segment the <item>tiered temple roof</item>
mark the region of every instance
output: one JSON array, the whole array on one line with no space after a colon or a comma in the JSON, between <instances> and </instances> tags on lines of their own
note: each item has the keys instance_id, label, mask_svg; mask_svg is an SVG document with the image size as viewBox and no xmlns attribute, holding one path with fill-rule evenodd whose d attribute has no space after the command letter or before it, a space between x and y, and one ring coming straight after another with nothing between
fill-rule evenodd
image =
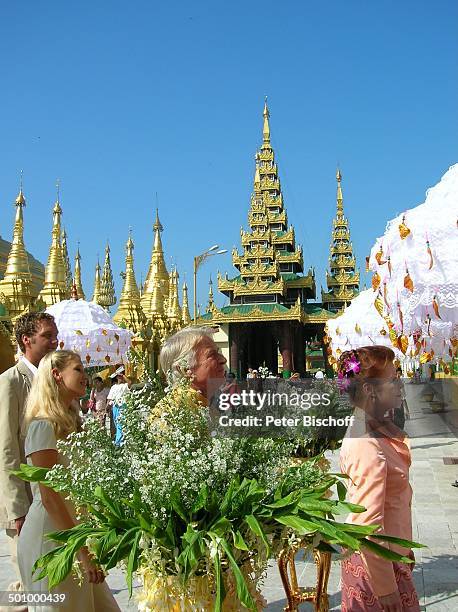
<instances>
[{"instance_id":1,"label":"tiered temple roof","mask_svg":"<svg viewBox=\"0 0 458 612\"><path fill-rule=\"evenodd\" d=\"M100 285L100 291L97 303L107 309L107 310L116 303L116 299L114 286L114 282L111 265L110 254L110 248L107 243L105 250L105 257L103 270Z\"/></svg>"},{"instance_id":2,"label":"tiered temple roof","mask_svg":"<svg viewBox=\"0 0 458 612\"><path fill-rule=\"evenodd\" d=\"M230 306L214 312L211 317L216 322L223 321L227 322L245 319L254 320L279 320L292 319L306 321L309 315L305 307L307 300L315 299L315 276L311 268L305 276L304 271L302 248L296 245L294 227L289 225L271 139L269 110L266 101L263 113L263 142L255 157L255 170L253 190L248 217L250 231L241 230L241 238L242 254L235 248L232 253L233 264L240 273L231 279L218 273L218 289L230 298ZM323 321L328 317L323 313Z\"/></svg>"},{"instance_id":3,"label":"tiered temple roof","mask_svg":"<svg viewBox=\"0 0 458 612\"><path fill-rule=\"evenodd\" d=\"M332 240L330 249L329 268L326 276L328 292L322 291L322 301L324 306L333 312L337 312L349 304L353 298L359 294L359 274L356 270L356 263L350 238L349 223L344 214L341 183L342 177L340 170L337 170L337 211L333 223Z\"/></svg>"}]
</instances>

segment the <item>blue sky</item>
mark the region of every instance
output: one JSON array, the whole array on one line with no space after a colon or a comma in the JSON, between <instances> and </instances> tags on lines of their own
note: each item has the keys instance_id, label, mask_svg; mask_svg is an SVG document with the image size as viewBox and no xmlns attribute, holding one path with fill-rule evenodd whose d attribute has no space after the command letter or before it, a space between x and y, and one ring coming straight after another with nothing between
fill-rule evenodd
<instances>
[{"instance_id":1,"label":"blue sky","mask_svg":"<svg viewBox=\"0 0 458 612\"><path fill-rule=\"evenodd\" d=\"M97 252L103 257L105 242L109 237L119 298L128 228L133 227L137 280L146 275L152 244L152 227L157 194L168 265L173 260L192 286L192 258L216 242L229 250L239 243L241 225L246 228L256 149L261 144L263 99L268 94L273 142L289 218L304 249L305 267L315 266L318 290L324 282L335 203L335 174L337 162L342 170L345 208L360 269L376 237L383 233L386 222L398 213L423 201L425 193L457 159L458 125L458 5L454 0L342 1L287 0L283 2L211 1L162 3L140 0L128 3L117 0L66 2L30 0L19 3L2 3L0 10L0 235L10 240L20 169L24 170L26 246L37 258L46 261L50 241L51 215L57 177L61 182L61 199L72 259L79 239L86 294L91 294ZM209 260L199 273L199 302L206 302L208 276L218 269L235 274L229 254ZM225 297L217 294L217 304L224 304Z\"/></svg>"}]
</instances>

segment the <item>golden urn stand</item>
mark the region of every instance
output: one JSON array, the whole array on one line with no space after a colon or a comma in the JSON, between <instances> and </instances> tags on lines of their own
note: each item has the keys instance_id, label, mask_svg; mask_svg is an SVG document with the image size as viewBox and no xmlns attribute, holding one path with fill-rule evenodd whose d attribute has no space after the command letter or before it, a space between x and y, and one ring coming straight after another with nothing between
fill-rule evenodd
<instances>
[{"instance_id":1,"label":"golden urn stand","mask_svg":"<svg viewBox=\"0 0 458 612\"><path fill-rule=\"evenodd\" d=\"M330 553L320 551L313 548L313 558L316 565L317 573L316 588L301 588L298 584L295 562L295 557L299 550L308 546L306 542L294 546L281 551L278 561L278 565L281 578L287 599L288 604L284 609L285 612L293 612L297 611L300 604L307 602L311 602L317 612L327 612L329 609L329 602L327 592L327 588L331 564L331 557Z\"/></svg>"}]
</instances>

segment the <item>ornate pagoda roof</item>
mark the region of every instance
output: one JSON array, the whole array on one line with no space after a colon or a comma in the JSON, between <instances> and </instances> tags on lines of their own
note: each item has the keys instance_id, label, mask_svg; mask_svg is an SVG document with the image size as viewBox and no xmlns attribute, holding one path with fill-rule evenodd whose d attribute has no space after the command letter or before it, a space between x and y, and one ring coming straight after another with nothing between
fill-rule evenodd
<instances>
[{"instance_id":1,"label":"ornate pagoda roof","mask_svg":"<svg viewBox=\"0 0 458 612\"><path fill-rule=\"evenodd\" d=\"M331 311L338 312L350 303L352 299L358 295L360 278L359 273L356 269L356 262L350 237L349 224L344 214L342 189L341 185L342 175L339 168L336 173L337 185L337 193L336 200L337 206L336 215L333 221L332 239L330 248L329 269L326 275L327 287L328 291L321 291L323 304Z\"/></svg>"},{"instance_id":2,"label":"ornate pagoda roof","mask_svg":"<svg viewBox=\"0 0 458 612\"><path fill-rule=\"evenodd\" d=\"M240 229L242 252L234 248L232 254L232 261L239 274L231 279L218 273L218 289L230 298L231 306L253 301L263 307L267 301L284 308L283 314L289 311L299 296L305 305L306 299L315 299L315 281L314 272L310 270L304 275L302 247L296 245L294 227L288 223L274 151L271 143L270 114L266 100L263 112L263 123L262 144L255 156L255 170L253 188L248 215L249 230Z\"/></svg>"},{"instance_id":3,"label":"ornate pagoda roof","mask_svg":"<svg viewBox=\"0 0 458 612\"><path fill-rule=\"evenodd\" d=\"M326 321L337 316L315 304L301 304L299 299L293 306L289 308L281 304L274 303L270 304L232 305L211 311L199 317L197 324L216 324L260 322L295 320L305 324L313 324L326 323Z\"/></svg>"}]
</instances>

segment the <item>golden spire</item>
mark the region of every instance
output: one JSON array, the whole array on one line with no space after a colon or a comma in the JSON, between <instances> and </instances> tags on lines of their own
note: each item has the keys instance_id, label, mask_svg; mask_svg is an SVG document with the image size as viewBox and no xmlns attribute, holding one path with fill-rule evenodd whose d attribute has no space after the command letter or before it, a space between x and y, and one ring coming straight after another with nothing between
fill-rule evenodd
<instances>
[{"instance_id":1,"label":"golden spire","mask_svg":"<svg viewBox=\"0 0 458 612\"><path fill-rule=\"evenodd\" d=\"M344 215L342 187L341 188L342 175L339 167L336 172L337 188L336 200L337 204L337 211L333 223L332 239L330 251L329 266L329 272L327 272L327 292L322 290L322 301L326 309L337 313L350 303L352 299L358 295L359 289L359 274L356 270L356 262L351 241L348 221Z\"/></svg>"},{"instance_id":2,"label":"golden spire","mask_svg":"<svg viewBox=\"0 0 458 612\"><path fill-rule=\"evenodd\" d=\"M114 305L116 301L113 276L111 267L110 254L110 248L107 243L105 250L105 258L103 270L100 287L100 291L98 303L109 311L110 306Z\"/></svg>"},{"instance_id":3,"label":"golden spire","mask_svg":"<svg viewBox=\"0 0 458 612\"><path fill-rule=\"evenodd\" d=\"M182 310L181 308L182 315L182 319L184 326L188 326L191 322L191 318L189 309L188 294L188 287L185 281L182 288Z\"/></svg>"},{"instance_id":4,"label":"golden spire","mask_svg":"<svg viewBox=\"0 0 458 612\"><path fill-rule=\"evenodd\" d=\"M263 114L264 119L263 132L263 142L270 145L270 126L269 121L270 115L267 103L267 98L266 96Z\"/></svg>"},{"instance_id":5,"label":"golden spire","mask_svg":"<svg viewBox=\"0 0 458 612\"><path fill-rule=\"evenodd\" d=\"M150 297L150 301L148 305L149 309L149 316L153 318L154 317L165 316L163 294L160 281L157 277L154 280L153 292Z\"/></svg>"},{"instance_id":6,"label":"golden spire","mask_svg":"<svg viewBox=\"0 0 458 612\"><path fill-rule=\"evenodd\" d=\"M337 208L338 214L340 211L343 215L343 197L342 193L341 184L342 176L339 168L338 168L336 173L337 185L337 198L336 196L337 204Z\"/></svg>"},{"instance_id":7,"label":"golden spire","mask_svg":"<svg viewBox=\"0 0 458 612\"><path fill-rule=\"evenodd\" d=\"M179 297L178 282L179 276L176 268L170 273L170 284L168 306L168 318L173 328L179 327L181 324L181 311L179 301Z\"/></svg>"},{"instance_id":8,"label":"golden spire","mask_svg":"<svg viewBox=\"0 0 458 612\"><path fill-rule=\"evenodd\" d=\"M206 309L206 313L209 313L213 311L216 307L214 302L213 285L211 277L210 277L209 281L209 285L208 304Z\"/></svg>"},{"instance_id":9,"label":"golden spire","mask_svg":"<svg viewBox=\"0 0 458 612\"><path fill-rule=\"evenodd\" d=\"M66 284L66 276L61 244L61 219L62 211L59 199L59 186L57 186L57 198L53 208L53 216L52 239L51 245L45 272L45 279L44 286L38 297L48 306L52 305L69 297L69 295Z\"/></svg>"},{"instance_id":10,"label":"golden spire","mask_svg":"<svg viewBox=\"0 0 458 612\"><path fill-rule=\"evenodd\" d=\"M76 287L77 299L85 300L85 296L84 291L82 286L81 271L81 258L78 246L77 251L75 258L74 273L74 286Z\"/></svg>"},{"instance_id":11,"label":"golden spire","mask_svg":"<svg viewBox=\"0 0 458 612\"><path fill-rule=\"evenodd\" d=\"M154 241L151 258L147 275L142 293L141 302L146 317L149 318L154 312L152 304L154 290L156 291L155 302L155 309L158 306L157 299L167 300L169 292L169 275L166 267L161 237L161 233L163 229L159 219L158 209L156 209L156 215L155 222L153 226L154 234ZM155 283L157 278L159 284Z\"/></svg>"},{"instance_id":12,"label":"golden spire","mask_svg":"<svg viewBox=\"0 0 458 612\"><path fill-rule=\"evenodd\" d=\"M117 323L125 322L129 328L136 333L140 331L145 320L145 317L141 308L140 299L140 294L135 277L133 252L134 248L134 244L129 229L129 237L126 246L126 260L125 258L126 267L124 275L124 281L119 303L118 309L113 319Z\"/></svg>"},{"instance_id":13,"label":"golden spire","mask_svg":"<svg viewBox=\"0 0 458 612\"><path fill-rule=\"evenodd\" d=\"M16 210L12 241L10 251L8 255L4 277L0 282L0 293L4 294L6 299L9 315L13 318L25 310L31 303L34 297L32 294L32 276L30 270L28 256L25 247L23 234L24 230L23 209L26 204L22 188L22 173L19 193L15 201Z\"/></svg>"},{"instance_id":14,"label":"golden spire","mask_svg":"<svg viewBox=\"0 0 458 612\"><path fill-rule=\"evenodd\" d=\"M66 288L70 294L73 282L73 281L68 251L67 238L67 234L64 228L61 235L61 244L62 254L64 265Z\"/></svg>"},{"instance_id":15,"label":"golden spire","mask_svg":"<svg viewBox=\"0 0 458 612\"><path fill-rule=\"evenodd\" d=\"M99 299L100 301L101 279L101 268L99 260L98 259L97 264L95 270L94 291L92 299L92 301L100 305Z\"/></svg>"}]
</instances>

